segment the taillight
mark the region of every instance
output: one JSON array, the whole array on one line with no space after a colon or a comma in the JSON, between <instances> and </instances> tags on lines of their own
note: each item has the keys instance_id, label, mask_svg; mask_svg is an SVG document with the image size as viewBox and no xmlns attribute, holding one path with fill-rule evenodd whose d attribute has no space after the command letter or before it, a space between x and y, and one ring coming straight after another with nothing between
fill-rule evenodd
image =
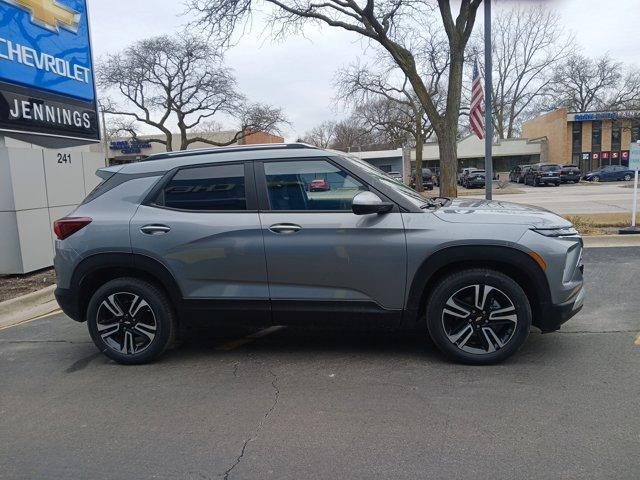
<instances>
[{"instance_id":1,"label":"taillight","mask_svg":"<svg viewBox=\"0 0 640 480\"><path fill-rule=\"evenodd\" d=\"M85 227L91 223L92 219L88 217L65 217L54 222L54 231L56 235L59 240L63 240L67 238Z\"/></svg>"}]
</instances>

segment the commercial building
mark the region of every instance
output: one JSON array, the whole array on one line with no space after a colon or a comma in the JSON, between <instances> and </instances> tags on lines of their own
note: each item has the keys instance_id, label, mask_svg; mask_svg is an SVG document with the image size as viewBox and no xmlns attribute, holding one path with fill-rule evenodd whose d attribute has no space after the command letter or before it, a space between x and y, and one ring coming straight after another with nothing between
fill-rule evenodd
<instances>
[{"instance_id":1,"label":"commercial building","mask_svg":"<svg viewBox=\"0 0 640 480\"><path fill-rule=\"evenodd\" d=\"M166 145L149 140L165 140L165 135L142 135L135 140L124 138L113 139L107 143L109 163L112 165L135 162L154 154L167 152ZM285 138L262 132L254 132L245 136L234 144L247 145L273 143L283 143ZM191 134L194 136L203 137L215 142L222 143L230 142L236 135L237 131L222 131L218 132ZM188 145L188 150L204 148L212 148L211 144L204 142L195 142ZM173 150L179 150L181 143L181 134L174 134L172 141ZM97 153L103 153L104 145L92 145L91 150Z\"/></svg>"},{"instance_id":2,"label":"commercial building","mask_svg":"<svg viewBox=\"0 0 640 480\"><path fill-rule=\"evenodd\" d=\"M525 139L508 139L495 142L493 148L493 164L495 172L509 172L513 166L520 164L530 164L544 161L547 150L546 140L542 139L529 140ZM409 177L415 170L415 149L399 149L392 150L356 152L352 151L350 154L358 157L387 172L397 172L402 174L405 182L409 182ZM484 168L484 158L485 150L484 141L479 139L474 135L470 135L458 141L458 170L468 167ZM440 156L438 143L432 142L423 145L423 168L429 168L436 173L439 169L439 162Z\"/></svg>"},{"instance_id":3,"label":"commercial building","mask_svg":"<svg viewBox=\"0 0 640 480\"><path fill-rule=\"evenodd\" d=\"M573 112L563 108L542 115L524 123L522 133L525 138L546 140L548 147L547 162L578 165L583 172L597 169L607 165L621 165L628 166L630 143L640 140L640 110L621 111Z\"/></svg>"}]
</instances>

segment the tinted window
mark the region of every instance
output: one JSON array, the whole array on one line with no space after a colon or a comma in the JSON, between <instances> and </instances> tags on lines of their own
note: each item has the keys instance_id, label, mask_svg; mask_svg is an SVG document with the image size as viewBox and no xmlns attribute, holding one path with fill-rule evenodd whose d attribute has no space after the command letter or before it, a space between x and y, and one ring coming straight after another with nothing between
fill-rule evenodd
<instances>
[{"instance_id":1,"label":"tinted window","mask_svg":"<svg viewBox=\"0 0 640 480\"><path fill-rule=\"evenodd\" d=\"M214 211L218 210L231 211L246 210L246 203L244 169L244 164L233 164L190 168L179 170L163 190L156 203L171 208L200 211L205 210Z\"/></svg>"},{"instance_id":2,"label":"tinted window","mask_svg":"<svg viewBox=\"0 0 640 480\"><path fill-rule=\"evenodd\" d=\"M616 151L621 149L621 122L616 120L612 122L611 139L611 150Z\"/></svg>"},{"instance_id":3,"label":"tinted window","mask_svg":"<svg viewBox=\"0 0 640 480\"><path fill-rule=\"evenodd\" d=\"M540 168L541 171L549 172L550 171L557 171L561 170L561 169L560 165L542 165Z\"/></svg>"},{"instance_id":4,"label":"tinted window","mask_svg":"<svg viewBox=\"0 0 640 480\"><path fill-rule=\"evenodd\" d=\"M359 192L368 190L362 183L329 162L322 160L302 160L304 161L266 162L264 165L270 204L272 210L287 211L319 211L323 210L346 211L351 211L353 197Z\"/></svg>"}]
</instances>

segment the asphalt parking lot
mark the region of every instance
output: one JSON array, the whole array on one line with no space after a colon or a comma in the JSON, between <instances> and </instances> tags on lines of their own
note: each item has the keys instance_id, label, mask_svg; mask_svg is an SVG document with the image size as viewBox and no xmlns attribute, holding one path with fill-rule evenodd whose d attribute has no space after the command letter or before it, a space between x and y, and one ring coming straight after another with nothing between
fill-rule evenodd
<instances>
[{"instance_id":1,"label":"asphalt parking lot","mask_svg":"<svg viewBox=\"0 0 640 480\"><path fill-rule=\"evenodd\" d=\"M494 200L509 201L534 205L549 209L559 214L612 213L631 212L632 206L632 188L623 188L632 184L632 182L616 182L596 183L583 182L576 184L563 184L559 187L549 186L534 187L526 185L510 183L508 189L520 189L523 193L503 194L494 187ZM469 196L473 198L482 193L481 189L466 190L460 187L459 196Z\"/></svg>"},{"instance_id":2,"label":"asphalt parking lot","mask_svg":"<svg viewBox=\"0 0 640 480\"><path fill-rule=\"evenodd\" d=\"M0 479L262 479L341 478L428 479L477 478L506 479L636 479L640 444L639 397L640 345L634 345L640 331L640 248L605 248L586 250L586 308L559 333L544 335L533 333L521 352L504 364L490 367L468 367L445 362L424 339L422 332L408 333L275 329L250 337L251 331L200 331L155 364L139 367L122 367L97 354L84 327L59 314L0 331Z\"/></svg>"}]
</instances>

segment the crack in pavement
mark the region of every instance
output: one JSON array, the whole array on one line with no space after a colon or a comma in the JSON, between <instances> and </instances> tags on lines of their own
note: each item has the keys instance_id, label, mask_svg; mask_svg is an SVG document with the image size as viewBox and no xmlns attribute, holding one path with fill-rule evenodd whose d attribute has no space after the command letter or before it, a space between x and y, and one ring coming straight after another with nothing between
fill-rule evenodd
<instances>
[{"instance_id":1,"label":"crack in pavement","mask_svg":"<svg viewBox=\"0 0 640 480\"><path fill-rule=\"evenodd\" d=\"M279 398L280 391L277 385L278 377L274 374L272 370L268 371L273 378L271 385L275 392L274 400L271 406L263 416L261 420L251 436L244 441L242 448L234 463L225 471L223 476L224 480L228 480L231 473L239 464L242 460L244 456L249 443L255 440L269 417L276 408Z\"/></svg>"}]
</instances>

